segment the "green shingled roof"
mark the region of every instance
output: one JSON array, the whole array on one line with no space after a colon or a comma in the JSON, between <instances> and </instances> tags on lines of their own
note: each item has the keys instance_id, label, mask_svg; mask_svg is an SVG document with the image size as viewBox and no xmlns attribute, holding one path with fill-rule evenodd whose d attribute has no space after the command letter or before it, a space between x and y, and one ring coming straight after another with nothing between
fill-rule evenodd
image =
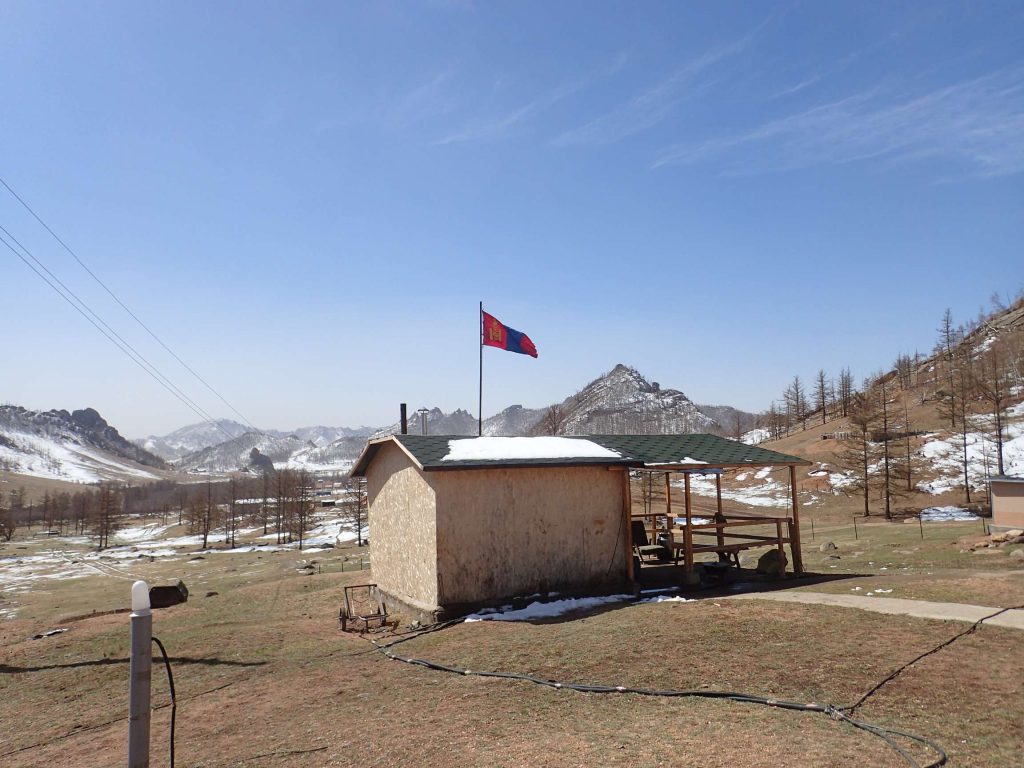
<instances>
[{"instance_id":1,"label":"green shingled roof","mask_svg":"<svg viewBox=\"0 0 1024 768\"><path fill-rule=\"evenodd\" d=\"M774 465L809 464L804 459L710 434L676 434L672 435L591 435L589 439L628 457L634 458L646 465L665 464L688 464L687 459L711 465Z\"/></svg>"},{"instance_id":2,"label":"green shingled roof","mask_svg":"<svg viewBox=\"0 0 1024 768\"><path fill-rule=\"evenodd\" d=\"M352 475L361 476L380 446L391 439L396 441L427 471L465 468L551 466L592 466L597 465L639 467L697 466L706 465L711 467L736 465L767 466L810 463L804 459L708 434L680 434L676 435L604 435L576 436L571 439L588 440L618 453L621 458L552 458L480 459L457 461L443 461L450 450L450 441L476 439L463 436L394 435L389 438L368 443L352 471Z\"/></svg>"}]
</instances>

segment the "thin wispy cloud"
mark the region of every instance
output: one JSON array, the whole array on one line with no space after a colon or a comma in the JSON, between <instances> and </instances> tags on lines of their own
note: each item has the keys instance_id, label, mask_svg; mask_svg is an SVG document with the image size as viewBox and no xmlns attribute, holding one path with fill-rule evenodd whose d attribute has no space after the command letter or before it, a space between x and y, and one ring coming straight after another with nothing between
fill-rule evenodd
<instances>
[{"instance_id":1,"label":"thin wispy cloud","mask_svg":"<svg viewBox=\"0 0 1024 768\"><path fill-rule=\"evenodd\" d=\"M540 108L547 105L543 99L531 102L508 113L491 118L475 122L458 131L448 135L435 143L441 145L465 142L492 140L504 138L510 134L513 128Z\"/></svg>"},{"instance_id":2,"label":"thin wispy cloud","mask_svg":"<svg viewBox=\"0 0 1024 768\"><path fill-rule=\"evenodd\" d=\"M665 149L652 166L720 162L731 172L767 172L819 165L833 165L867 161L901 162L934 159L963 164L972 175L995 176L1024 172L1024 70L1010 69L918 94L895 93L890 89L873 89L767 122L748 131L697 142L682 142Z\"/></svg>"},{"instance_id":3,"label":"thin wispy cloud","mask_svg":"<svg viewBox=\"0 0 1024 768\"><path fill-rule=\"evenodd\" d=\"M428 79L389 100L380 117L383 124L394 130L403 130L424 120L436 117L453 111L457 104L447 87L455 74L450 71L444 71L435 74Z\"/></svg>"},{"instance_id":4,"label":"thin wispy cloud","mask_svg":"<svg viewBox=\"0 0 1024 768\"><path fill-rule=\"evenodd\" d=\"M878 49L898 41L902 36L901 32L894 31L862 49L851 52L835 61L814 74L801 80L794 85L780 90L767 96L765 100L770 101L791 96L819 83L827 80L847 70L852 66L866 57L875 54Z\"/></svg>"},{"instance_id":5,"label":"thin wispy cloud","mask_svg":"<svg viewBox=\"0 0 1024 768\"><path fill-rule=\"evenodd\" d=\"M506 138L525 120L535 114L551 107L585 88L597 80L612 76L624 67L628 59L627 54L619 53L609 65L592 74L569 83L552 89L532 100L511 110L497 114L474 119L462 128L447 135L435 143L440 145L467 142L494 140Z\"/></svg>"},{"instance_id":6,"label":"thin wispy cloud","mask_svg":"<svg viewBox=\"0 0 1024 768\"><path fill-rule=\"evenodd\" d=\"M823 79L824 75L819 74L811 77L807 78L796 84L769 95L766 100L772 100L786 97L802 91L807 88L812 86L819 82Z\"/></svg>"},{"instance_id":7,"label":"thin wispy cloud","mask_svg":"<svg viewBox=\"0 0 1024 768\"><path fill-rule=\"evenodd\" d=\"M748 44L749 36L728 45L706 52L686 63L666 78L636 95L627 102L611 111L555 138L552 143L557 146L602 146L614 143L634 134L650 129L665 119L682 99L699 86L695 82L696 77L723 60L741 51Z\"/></svg>"}]
</instances>

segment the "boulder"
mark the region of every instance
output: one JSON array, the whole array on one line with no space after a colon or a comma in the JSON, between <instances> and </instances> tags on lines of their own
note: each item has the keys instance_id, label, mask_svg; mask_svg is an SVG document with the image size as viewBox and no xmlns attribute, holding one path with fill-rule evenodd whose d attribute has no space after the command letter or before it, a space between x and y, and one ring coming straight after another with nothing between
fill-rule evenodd
<instances>
[{"instance_id":1,"label":"boulder","mask_svg":"<svg viewBox=\"0 0 1024 768\"><path fill-rule=\"evenodd\" d=\"M838 548L836 544L832 541L828 541L820 545L819 549L821 553L835 552Z\"/></svg>"},{"instance_id":2,"label":"boulder","mask_svg":"<svg viewBox=\"0 0 1024 768\"><path fill-rule=\"evenodd\" d=\"M693 571L688 574L684 571L681 581L683 586L692 587L699 586L701 583L703 571L702 565L698 564Z\"/></svg>"},{"instance_id":3,"label":"boulder","mask_svg":"<svg viewBox=\"0 0 1024 768\"><path fill-rule=\"evenodd\" d=\"M1008 538L1024 537L1024 530L1020 529L1012 529L1005 532Z\"/></svg>"},{"instance_id":4,"label":"boulder","mask_svg":"<svg viewBox=\"0 0 1024 768\"><path fill-rule=\"evenodd\" d=\"M1009 552L1009 557L1014 558L1020 560L1024 560L1024 549L1016 549Z\"/></svg>"},{"instance_id":5,"label":"boulder","mask_svg":"<svg viewBox=\"0 0 1024 768\"><path fill-rule=\"evenodd\" d=\"M757 563L756 572L763 575L776 576L785 569L788 562L785 554L776 549L771 549L760 556Z\"/></svg>"}]
</instances>

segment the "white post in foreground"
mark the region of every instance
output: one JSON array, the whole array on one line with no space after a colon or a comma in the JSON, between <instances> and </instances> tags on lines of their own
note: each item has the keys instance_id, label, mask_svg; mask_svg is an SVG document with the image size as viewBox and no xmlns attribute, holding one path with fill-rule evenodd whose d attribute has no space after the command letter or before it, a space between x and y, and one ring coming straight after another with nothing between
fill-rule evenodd
<instances>
[{"instance_id":1,"label":"white post in foreground","mask_svg":"<svg viewBox=\"0 0 1024 768\"><path fill-rule=\"evenodd\" d=\"M149 598L149 590L145 581L134 581L130 598L132 602L131 625L129 744L128 755L129 768L148 768L149 762L151 697L152 633L152 617Z\"/></svg>"}]
</instances>

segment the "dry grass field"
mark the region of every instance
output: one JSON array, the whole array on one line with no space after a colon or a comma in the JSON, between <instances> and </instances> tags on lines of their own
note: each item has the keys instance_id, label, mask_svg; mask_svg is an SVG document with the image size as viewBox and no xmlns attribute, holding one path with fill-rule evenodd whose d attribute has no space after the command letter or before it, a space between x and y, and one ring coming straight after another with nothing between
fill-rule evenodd
<instances>
[{"instance_id":1,"label":"dry grass field","mask_svg":"<svg viewBox=\"0 0 1024 768\"><path fill-rule=\"evenodd\" d=\"M132 577L163 584L182 578L192 591L188 604L155 612L154 629L172 657L179 702L176 745L177 766L423 765L492 766L690 765L895 766L907 764L879 739L823 716L724 701L574 693L519 682L446 674L386 659L359 635L341 633L336 618L343 585L370 581L370 572L345 570L361 552L342 547L310 555L288 551L136 559L109 564L82 578L42 580L16 596L16 616L0 621L0 760L3 766L107 766L126 758L128 615L110 612L127 605ZM823 704L848 705L891 671L966 628L966 624L881 615L852 609L744 601L699 592L693 602L623 603L610 610L537 623L482 622L462 624L409 640L395 651L461 668L529 673L546 679L666 689L729 690ZM1024 632L986 626L916 664L878 692L856 713L861 718L930 738L945 748L955 766L1017 766L1024 756L1024 687L1019 669ZM961 551L960 540L981 533L975 524L929 525L921 541L917 526L876 523L859 527L857 540L841 522L815 532L836 542L839 561L819 552L805 533L808 569L849 578L802 588L848 592L853 586L891 588L891 596L953 599L995 606L1024 603L1024 573L1005 556L982 557ZM154 667L153 766L167 765L168 697L163 671ZM71 561L84 545L22 539L7 545L0 558L64 546ZM68 628L62 635L30 639L53 628ZM917 749L911 753L924 763L929 756Z\"/></svg>"}]
</instances>

